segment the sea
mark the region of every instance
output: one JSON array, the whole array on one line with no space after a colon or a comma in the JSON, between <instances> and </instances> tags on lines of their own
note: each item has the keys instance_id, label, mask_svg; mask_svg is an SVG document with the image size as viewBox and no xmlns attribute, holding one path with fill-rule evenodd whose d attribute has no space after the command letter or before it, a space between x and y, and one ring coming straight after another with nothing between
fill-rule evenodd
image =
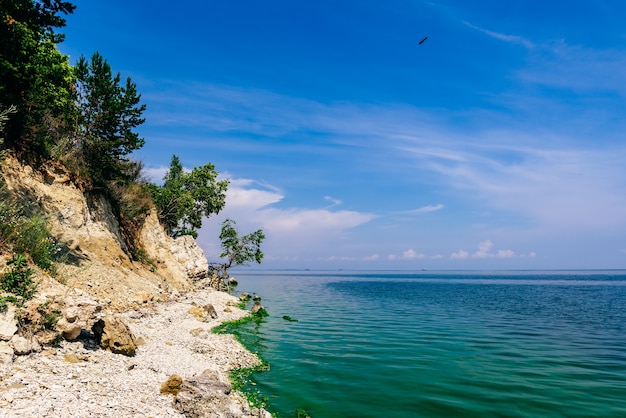
<instances>
[{"instance_id":1,"label":"sea","mask_svg":"<svg viewBox=\"0 0 626 418\"><path fill-rule=\"evenodd\" d=\"M269 370L253 374L245 389L267 400L266 409L280 417L310 416L316 418L381 417L626 417L626 271L332 271L279 271L242 270L231 273L239 282L237 291L260 295L269 316L240 327L236 331L245 344L269 363Z\"/></svg>"}]
</instances>

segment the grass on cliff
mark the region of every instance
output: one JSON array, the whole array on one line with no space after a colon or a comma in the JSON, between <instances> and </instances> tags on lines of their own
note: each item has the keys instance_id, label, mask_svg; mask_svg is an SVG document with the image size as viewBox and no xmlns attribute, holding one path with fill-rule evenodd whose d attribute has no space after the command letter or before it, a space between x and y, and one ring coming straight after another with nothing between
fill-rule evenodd
<instances>
[{"instance_id":1,"label":"grass on cliff","mask_svg":"<svg viewBox=\"0 0 626 418\"><path fill-rule=\"evenodd\" d=\"M57 273L53 262L54 256L58 251L57 241L49 233L47 220L34 205L13 195L7 189L3 182L0 186L0 248L16 254L28 254L35 265L52 274Z\"/></svg>"}]
</instances>

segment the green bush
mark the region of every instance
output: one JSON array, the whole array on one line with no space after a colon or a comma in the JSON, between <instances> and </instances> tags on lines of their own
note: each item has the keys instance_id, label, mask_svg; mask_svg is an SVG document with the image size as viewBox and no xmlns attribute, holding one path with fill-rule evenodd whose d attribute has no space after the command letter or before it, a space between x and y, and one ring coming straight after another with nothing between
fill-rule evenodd
<instances>
[{"instance_id":1,"label":"green bush","mask_svg":"<svg viewBox=\"0 0 626 418\"><path fill-rule=\"evenodd\" d=\"M7 192L3 184L0 188L0 246L8 248L11 252L28 254L36 265L52 274L56 272L53 260L58 248L57 243L48 231L46 218L32 209L20 203Z\"/></svg>"},{"instance_id":2,"label":"green bush","mask_svg":"<svg viewBox=\"0 0 626 418\"><path fill-rule=\"evenodd\" d=\"M22 254L15 254L7 263L9 270L3 273L1 285L3 291L10 293L24 300L28 300L32 298L35 293L38 285L33 281L31 277L33 273L32 269L28 265L28 261L26 256Z\"/></svg>"}]
</instances>

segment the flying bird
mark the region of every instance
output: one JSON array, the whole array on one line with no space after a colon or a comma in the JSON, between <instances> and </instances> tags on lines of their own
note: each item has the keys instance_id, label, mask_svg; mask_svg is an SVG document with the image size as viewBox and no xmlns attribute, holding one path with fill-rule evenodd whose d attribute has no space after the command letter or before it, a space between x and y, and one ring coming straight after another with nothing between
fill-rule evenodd
<instances>
[{"instance_id":1,"label":"flying bird","mask_svg":"<svg viewBox=\"0 0 626 418\"><path fill-rule=\"evenodd\" d=\"M428 36L424 37L419 43L419 45L422 45L428 38Z\"/></svg>"}]
</instances>

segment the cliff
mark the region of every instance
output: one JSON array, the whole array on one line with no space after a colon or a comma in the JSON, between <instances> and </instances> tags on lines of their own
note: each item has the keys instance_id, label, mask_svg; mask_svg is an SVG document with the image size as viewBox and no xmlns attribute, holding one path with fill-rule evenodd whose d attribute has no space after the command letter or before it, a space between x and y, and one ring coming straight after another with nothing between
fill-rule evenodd
<instances>
[{"instance_id":1,"label":"cliff","mask_svg":"<svg viewBox=\"0 0 626 418\"><path fill-rule=\"evenodd\" d=\"M231 336L210 334L211 328L226 320L240 319L248 313L236 307L236 298L207 286L208 262L201 248L188 236L173 239L167 235L159 223L154 208L150 211L137 236L147 263L132 261L110 203L100 196L85 194L70 179L70 173L61 165L52 162L36 170L8 155L0 168L0 176L11 194L35 205L46 217L50 233L63 250L54 276L35 267L35 280L38 284L36 296L21 307L11 306L0 315L0 406L6 416L140 416L269 416L263 409L251 409L239 393L231 392L228 376L230 370L258 365L256 356L248 352ZM181 385L176 391L160 393L158 388L173 375L180 375ZM0 274L12 254L0 253ZM97 382L95 387L77 384L84 381ZM60 410L59 399L69 403ZM109 405L111 397L115 398L115 408Z\"/></svg>"},{"instance_id":2,"label":"cliff","mask_svg":"<svg viewBox=\"0 0 626 418\"><path fill-rule=\"evenodd\" d=\"M155 266L132 261L109 202L102 197L86 195L69 180L70 176L63 166L51 163L36 171L29 166L21 164L12 157L8 157L3 164L1 174L9 190L23 199L36 202L47 216L51 234L69 250L66 259L58 264L58 280L64 282L68 287L79 289L102 300L110 301L112 307L123 309L147 298L162 298L173 292L189 290L193 287L193 279L202 277L208 273L208 263L202 250L191 237L170 238L159 224L154 209L150 212L139 234L140 246L144 248L147 259L154 260Z\"/></svg>"}]
</instances>

